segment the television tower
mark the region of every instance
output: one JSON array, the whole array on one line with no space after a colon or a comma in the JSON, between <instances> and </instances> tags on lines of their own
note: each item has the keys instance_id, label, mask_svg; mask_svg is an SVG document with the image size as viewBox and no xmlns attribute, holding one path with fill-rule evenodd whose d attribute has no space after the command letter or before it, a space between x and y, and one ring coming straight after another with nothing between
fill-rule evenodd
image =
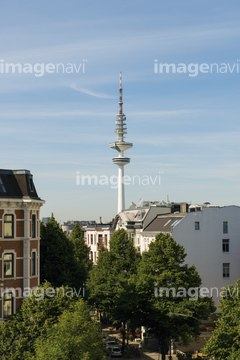
<instances>
[{"instance_id":1,"label":"television tower","mask_svg":"<svg viewBox=\"0 0 240 360\"><path fill-rule=\"evenodd\" d=\"M124 166L130 163L130 158L124 157L124 152L133 146L133 144L124 141L125 135L127 134L127 130L125 120L126 122L126 117L122 110L122 76L120 71L120 77L119 100L119 112L116 117L116 123L115 133L117 136L118 141L109 144L109 147L118 151L118 157L114 157L111 161L118 166L118 213L122 212L125 208L124 182Z\"/></svg>"}]
</instances>

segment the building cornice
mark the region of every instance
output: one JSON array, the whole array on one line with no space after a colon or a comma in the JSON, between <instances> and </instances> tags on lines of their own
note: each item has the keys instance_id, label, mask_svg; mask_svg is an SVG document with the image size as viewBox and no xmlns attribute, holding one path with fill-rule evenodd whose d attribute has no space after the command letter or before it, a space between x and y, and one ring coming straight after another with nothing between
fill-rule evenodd
<instances>
[{"instance_id":1,"label":"building cornice","mask_svg":"<svg viewBox=\"0 0 240 360\"><path fill-rule=\"evenodd\" d=\"M32 207L39 208L46 203L45 202L44 200L33 199L29 198L23 199L25 198L20 199L16 198L0 198L0 207L3 208L21 208Z\"/></svg>"}]
</instances>

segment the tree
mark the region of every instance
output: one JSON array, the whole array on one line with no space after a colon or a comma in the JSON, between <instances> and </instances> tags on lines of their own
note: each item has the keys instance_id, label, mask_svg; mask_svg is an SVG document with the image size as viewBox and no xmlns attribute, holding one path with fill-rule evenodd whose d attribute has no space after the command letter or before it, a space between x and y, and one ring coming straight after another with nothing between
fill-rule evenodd
<instances>
[{"instance_id":1,"label":"tree","mask_svg":"<svg viewBox=\"0 0 240 360\"><path fill-rule=\"evenodd\" d=\"M102 338L99 332L99 325L92 321L89 314L89 309L82 299L79 299L76 303L71 304L70 308L65 310L59 317L57 323L47 330L46 334L37 339L36 344L36 354L34 359L39 360L51 359L54 360L76 360L80 359L85 360L100 360L105 359L103 347Z\"/></svg>"},{"instance_id":2,"label":"tree","mask_svg":"<svg viewBox=\"0 0 240 360\"><path fill-rule=\"evenodd\" d=\"M73 243L68 240L64 233L55 219L53 215L45 226L42 222L40 228L40 235L41 239L40 244L40 281L42 282L45 280L49 281L53 286L58 287L64 285L75 286L73 277L75 277L76 261L74 255L74 248Z\"/></svg>"},{"instance_id":3,"label":"tree","mask_svg":"<svg viewBox=\"0 0 240 360\"><path fill-rule=\"evenodd\" d=\"M76 267L73 275L75 279L74 282L76 287L82 287L84 283L86 283L87 278L89 272L92 267L92 260L89 259L90 249L85 243L83 232L81 228L82 227L77 224L74 225L70 239L71 244L72 242L73 248L74 256L76 263Z\"/></svg>"},{"instance_id":4,"label":"tree","mask_svg":"<svg viewBox=\"0 0 240 360\"><path fill-rule=\"evenodd\" d=\"M199 334L199 321L195 319L207 319L210 313L215 310L212 299L199 297L199 288L201 284L201 280L194 266L189 267L184 261L186 256L183 246L177 244L171 236L160 233L156 237L155 241L149 244L149 251L144 253L138 268L137 285L139 317L142 319L142 324L146 326L149 332L155 335L158 338L163 360L168 350L170 339L181 340L183 344L187 345L192 338L197 338ZM182 317L175 315L179 313L189 315L189 317Z\"/></svg>"},{"instance_id":5,"label":"tree","mask_svg":"<svg viewBox=\"0 0 240 360\"><path fill-rule=\"evenodd\" d=\"M99 253L97 264L95 265L90 273L90 278L88 282L88 290L90 294L90 302L100 311L107 311L114 321L116 323L123 322L123 349L124 351L125 335L125 326L127 321L136 320L134 315L136 304L136 294L135 290L137 265L139 261L139 257L135 249L131 240L124 229L120 229L114 233L110 241L110 250L104 250Z\"/></svg>"},{"instance_id":6,"label":"tree","mask_svg":"<svg viewBox=\"0 0 240 360\"><path fill-rule=\"evenodd\" d=\"M76 301L76 296L66 287L54 289L50 283L46 282L40 286L28 297L24 300L17 313L0 325L0 358L4 360L13 360L32 359L35 353L35 342L37 338L46 334L49 328L50 328L58 321L58 317L62 314L65 309L69 308L70 304Z\"/></svg>"},{"instance_id":7,"label":"tree","mask_svg":"<svg viewBox=\"0 0 240 360\"><path fill-rule=\"evenodd\" d=\"M203 350L207 355L212 356L220 360L235 360L240 358L240 301L239 294L240 284L240 280L238 280L235 285L235 287L231 285L223 291L223 297L220 301L219 309L221 313L216 323L216 328L212 336L208 341L205 346Z\"/></svg>"}]
</instances>

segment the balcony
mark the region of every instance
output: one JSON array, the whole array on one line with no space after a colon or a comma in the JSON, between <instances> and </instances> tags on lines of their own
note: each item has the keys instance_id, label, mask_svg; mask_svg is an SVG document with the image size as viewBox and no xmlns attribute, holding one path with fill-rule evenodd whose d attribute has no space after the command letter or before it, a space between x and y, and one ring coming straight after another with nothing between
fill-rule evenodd
<instances>
[{"instance_id":1,"label":"balcony","mask_svg":"<svg viewBox=\"0 0 240 360\"><path fill-rule=\"evenodd\" d=\"M97 247L98 252L99 251L102 250L106 250L106 248L104 244L99 244L98 242Z\"/></svg>"}]
</instances>

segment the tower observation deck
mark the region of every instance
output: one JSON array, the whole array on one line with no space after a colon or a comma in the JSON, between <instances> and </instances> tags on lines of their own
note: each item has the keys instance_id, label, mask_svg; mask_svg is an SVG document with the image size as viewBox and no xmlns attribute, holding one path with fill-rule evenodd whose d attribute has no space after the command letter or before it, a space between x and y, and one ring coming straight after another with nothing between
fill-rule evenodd
<instances>
[{"instance_id":1,"label":"tower observation deck","mask_svg":"<svg viewBox=\"0 0 240 360\"><path fill-rule=\"evenodd\" d=\"M114 157L111 161L118 166L118 213L125 209L124 181L124 166L130 162L130 158L124 157L124 152L133 146L133 144L125 141L125 135L127 134L126 121L126 117L122 109L123 102L122 101L122 76L120 71L120 77L119 100L119 112L116 117L115 128L115 133L117 136L117 141L109 144L109 147L118 151L118 157Z\"/></svg>"}]
</instances>

